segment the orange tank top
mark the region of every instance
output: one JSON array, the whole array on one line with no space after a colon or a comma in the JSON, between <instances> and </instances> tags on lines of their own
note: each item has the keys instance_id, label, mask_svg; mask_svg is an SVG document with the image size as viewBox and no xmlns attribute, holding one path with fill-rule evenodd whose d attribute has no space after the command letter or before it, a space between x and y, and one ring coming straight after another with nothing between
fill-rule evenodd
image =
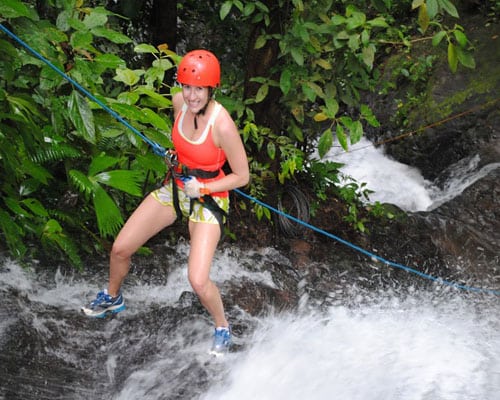
<instances>
[{"instance_id":1,"label":"orange tank top","mask_svg":"<svg viewBox=\"0 0 500 400\"><path fill-rule=\"evenodd\" d=\"M197 140L193 141L187 138L182 131L182 127L187 109L186 103L184 104L175 121L172 131L172 140L177 156L178 163L190 169L200 169L206 171L220 171L217 177L208 179L196 178L202 182L208 182L220 179L225 176L222 167L226 161L226 156L223 150L215 145L212 137L215 120L222 107L220 103L215 103L214 109L204 130L201 135ZM224 197L228 197L228 192L211 193L212 196ZM182 181L177 180L177 184L181 187L183 187Z\"/></svg>"}]
</instances>

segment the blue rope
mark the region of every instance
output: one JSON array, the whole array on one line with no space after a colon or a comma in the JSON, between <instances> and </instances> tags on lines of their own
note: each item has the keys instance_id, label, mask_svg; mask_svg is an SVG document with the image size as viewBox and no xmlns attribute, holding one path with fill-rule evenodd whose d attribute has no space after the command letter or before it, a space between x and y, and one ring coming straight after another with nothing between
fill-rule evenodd
<instances>
[{"instance_id":1,"label":"blue rope","mask_svg":"<svg viewBox=\"0 0 500 400\"><path fill-rule=\"evenodd\" d=\"M500 295L500 291L491 289L478 288L460 284L430 275L401 264L396 263L385 259L381 257L349 242L329 232L323 230L283 212L251 196L246 194L238 189L234 189L238 194L262 206L267 208L275 213L283 216L312 230L322 234L343 244L369 257L373 260L417 275L423 278L445 285L469 291L481 293L487 293L496 295Z\"/></svg>"},{"instance_id":2,"label":"blue rope","mask_svg":"<svg viewBox=\"0 0 500 400\"><path fill-rule=\"evenodd\" d=\"M430 275L401 264L396 263L385 259L360 247L353 244L333 234L318 228L308 223L283 212L245 193L238 189L233 189L236 193L266 208L295 222L337 241L369 257L373 260L417 275L423 278L448 286L472 292L500 295L500 291L491 289L479 288L460 284ZM155 154L164 157L167 151L161 146L148 138L135 128L118 114L103 103L70 77L55 66L49 61L1 24L0 29L9 36L56 72L73 85L80 91L106 111L121 123L141 138L152 147Z\"/></svg>"}]
</instances>

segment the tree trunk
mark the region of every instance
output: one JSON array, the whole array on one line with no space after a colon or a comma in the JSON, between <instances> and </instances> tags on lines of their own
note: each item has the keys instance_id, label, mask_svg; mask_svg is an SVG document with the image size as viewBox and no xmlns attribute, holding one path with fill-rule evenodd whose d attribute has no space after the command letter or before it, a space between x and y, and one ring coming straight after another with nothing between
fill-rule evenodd
<instances>
[{"instance_id":1,"label":"tree trunk","mask_svg":"<svg viewBox=\"0 0 500 400\"><path fill-rule=\"evenodd\" d=\"M282 21L286 21L286 15L288 12L288 7L279 7L274 0L263 1L271 11L270 14L272 18L268 28L263 22L255 25L249 39L248 51L247 57L248 61L246 71L244 87L244 99L255 97L261 85L255 82L250 82L251 78L260 76L279 80L279 76L269 76L269 71L276 65L279 53L279 46L278 41L274 39L268 40L264 46L255 50L255 44L257 39L264 30L268 34L281 33L282 25ZM256 123L270 128L276 133L280 132L283 128L283 121L279 104L279 99L281 95L279 88L274 87L270 87L266 98L262 102L252 105L252 109L255 113Z\"/></svg>"}]
</instances>

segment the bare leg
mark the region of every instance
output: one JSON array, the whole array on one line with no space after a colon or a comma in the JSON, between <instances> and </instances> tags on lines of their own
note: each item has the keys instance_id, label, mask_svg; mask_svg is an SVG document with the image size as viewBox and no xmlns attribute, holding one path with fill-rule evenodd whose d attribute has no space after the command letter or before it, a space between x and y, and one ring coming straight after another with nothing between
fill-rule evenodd
<instances>
[{"instance_id":1,"label":"bare leg","mask_svg":"<svg viewBox=\"0 0 500 400\"><path fill-rule=\"evenodd\" d=\"M110 268L108 292L112 297L117 295L123 282L129 271L131 256L145 243L153 236L167 226L171 225L176 220L176 214L173 207L162 205L149 194L130 217L125 224L118 235L113 245L110 256Z\"/></svg>"},{"instance_id":2,"label":"bare leg","mask_svg":"<svg viewBox=\"0 0 500 400\"><path fill-rule=\"evenodd\" d=\"M220 228L218 224L196 223L189 221L189 227L191 243L188 265L188 275L191 286L198 296L201 302L213 319L216 327L228 327L228 322L225 317L224 309L220 293L216 285L210 280L209 275L213 257L220 237Z\"/></svg>"}]
</instances>

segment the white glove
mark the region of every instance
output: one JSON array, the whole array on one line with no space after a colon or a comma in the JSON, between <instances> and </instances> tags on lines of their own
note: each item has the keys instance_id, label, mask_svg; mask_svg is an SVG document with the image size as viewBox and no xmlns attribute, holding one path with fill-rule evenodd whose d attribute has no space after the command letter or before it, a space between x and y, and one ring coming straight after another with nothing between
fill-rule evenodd
<instances>
[{"instance_id":1,"label":"white glove","mask_svg":"<svg viewBox=\"0 0 500 400\"><path fill-rule=\"evenodd\" d=\"M188 180L184 181L184 188L183 190L186 195L191 198L198 198L203 195L202 192L205 187L203 183L199 181L198 181L196 177L192 177Z\"/></svg>"}]
</instances>

